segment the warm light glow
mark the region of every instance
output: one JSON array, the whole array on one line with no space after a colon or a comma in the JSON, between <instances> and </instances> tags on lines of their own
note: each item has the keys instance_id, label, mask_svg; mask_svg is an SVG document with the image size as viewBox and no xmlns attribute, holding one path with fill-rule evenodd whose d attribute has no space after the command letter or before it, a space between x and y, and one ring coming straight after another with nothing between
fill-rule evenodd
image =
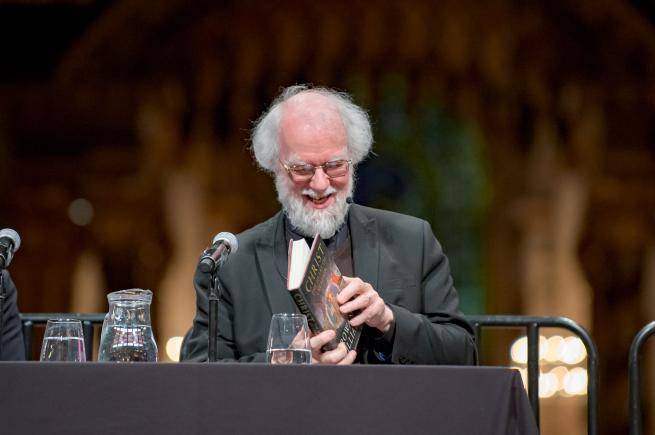
<instances>
[{"instance_id":1,"label":"warm light glow","mask_svg":"<svg viewBox=\"0 0 655 435\"><path fill-rule=\"evenodd\" d=\"M547 338L544 336L539 336L539 359L551 363L556 363L561 362L570 365L575 365L585 360L587 356L586 350L582 341L577 337L570 337L564 338L558 335ZM511 361L516 364L527 364L527 356L528 352L527 345L527 337L523 336L514 341L510 350Z\"/></svg>"},{"instance_id":2,"label":"warm light glow","mask_svg":"<svg viewBox=\"0 0 655 435\"><path fill-rule=\"evenodd\" d=\"M540 372L538 384L540 398L549 398L558 395L564 397L569 397L577 395L586 395L587 383L587 372L585 369L578 367L571 370L563 366L558 366L546 373ZM520 373L524 387L527 391L528 386L527 373L527 369L519 366L512 366L511 368L516 370Z\"/></svg>"},{"instance_id":3,"label":"warm light glow","mask_svg":"<svg viewBox=\"0 0 655 435\"><path fill-rule=\"evenodd\" d=\"M563 343L564 343L564 337L557 335L555 335L548 338L548 347L547 351L543 355L544 359L549 362L555 362L559 361L560 356Z\"/></svg>"},{"instance_id":4,"label":"warm light glow","mask_svg":"<svg viewBox=\"0 0 655 435\"><path fill-rule=\"evenodd\" d=\"M567 394L574 395L586 395L587 391L587 387L588 379L587 370L583 368L577 367L569 371L566 377L565 375L563 389Z\"/></svg>"},{"instance_id":5,"label":"warm light glow","mask_svg":"<svg viewBox=\"0 0 655 435\"><path fill-rule=\"evenodd\" d=\"M523 336L516 340L512 345L510 349L510 354L511 358L514 363L523 364L527 364L527 337Z\"/></svg>"},{"instance_id":6,"label":"warm light glow","mask_svg":"<svg viewBox=\"0 0 655 435\"><path fill-rule=\"evenodd\" d=\"M549 371L557 377L559 387L561 388L559 389L563 388L564 382L565 377L568 375L569 371L566 367L562 366L558 366Z\"/></svg>"},{"instance_id":7,"label":"warm light glow","mask_svg":"<svg viewBox=\"0 0 655 435\"><path fill-rule=\"evenodd\" d=\"M586 351L584 345L580 339L576 337L567 337L564 341L560 354L560 358L564 363L572 365L577 364L584 360L587 356Z\"/></svg>"},{"instance_id":8,"label":"warm light glow","mask_svg":"<svg viewBox=\"0 0 655 435\"><path fill-rule=\"evenodd\" d=\"M167 356L173 361L179 361L180 355L180 349L183 341L183 337L179 336L174 336L167 340L165 348Z\"/></svg>"},{"instance_id":9,"label":"warm light glow","mask_svg":"<svg viewBox=\"0 0 655 435\"><path fill-rule=\"evenodd\" d=\"M539 398L548 398L553 396L557 392L559 388L559 384L557 376L551 372L547 373L540 373L539 378Z\"/></svg>"},{"instance_id":10,"label":"warm light glow","mask_svg":"<svg viewBox=\"0 0 655 435\"><path fill-rule=\"evenodd\" d=\"M542 335L543 336L539 336L539 359L544 360L544 359L550 362L556 362L559 356L559 349L560 341L563 341L562 337L556 336L557 337L554 341ZM513 344L510 352L512 361L519 364L527 364L527 337L523 336L516 340Z\"/></svg>"},{"instance_id":11,"label":"warm light glow","mask_svg":"<svg viewBox=\"0 0 655 435\"><path fill-rule=\"evenodd\" d=\"M576 365L582 362L587 356L586 349L580 338L573 336L565 338L559 335L549 337L539 336L539 356L542 366L552 366L556 364L563 364L554 367L545 373L540 372L538 382L539 398L549 398L554 396L569 397L587 394L587 387L588 377L586 369L579 367L568 368L564 365ZM522 336L514 341L510 349L511 360L515 366L511 367L519 371L525 388L528 389L527 368L521 366L527 364L528 345L526 336Z\"/></svg>"}]
</instances>

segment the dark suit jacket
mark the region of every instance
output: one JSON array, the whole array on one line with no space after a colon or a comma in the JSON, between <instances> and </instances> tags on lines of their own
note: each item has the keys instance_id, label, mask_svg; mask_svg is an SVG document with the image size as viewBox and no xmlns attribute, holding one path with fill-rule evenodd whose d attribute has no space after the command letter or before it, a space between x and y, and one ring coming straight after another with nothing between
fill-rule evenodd
<instances>
[{"instance_id":1,"label":"dark suit jacket","mask_svg":"<svg viewBox=\"0 0 655 435\"><path fill-rule=\"evenodd\" d=\"M25 352L23 342L22 327L17 306L17 290L8 272L3 271L3 284L5 288L6 299L4 303L3 316L4 327L0 339L2 342L2 347L0 355L0 360L25 360Z\"/></svg>"},{"instance_id":2,"label":"dark suit jacket","mask_svg":"<svg viewBox=\"0 0 655 435\"><path fill-rule=\"evenodd\" d=\"M474 364L476 355L470 327L458 312L458 298L449 270L448 261L427 222L413 217L352 204L349 210L348 219L352 248L354 274L372 285L393 311L395 318L395 336L390 362L404 364ZM284 215L280 212L272 218L238 235L239 250L229 258L220 271L222 294L219 312L219 358L227 360L252 361L265 361L266 342L270 320L273 313L298 311L286 287L287 255L288 242L284 238ZM182 359L206 361L208 357L208 275L197 272L194 280L197 297L197 313L191 330L182 349ZM360 353L368 353L367 338L363 337ZM371 358L365 357L360 360L372 362Z\"/></svg>"}]
</instances>

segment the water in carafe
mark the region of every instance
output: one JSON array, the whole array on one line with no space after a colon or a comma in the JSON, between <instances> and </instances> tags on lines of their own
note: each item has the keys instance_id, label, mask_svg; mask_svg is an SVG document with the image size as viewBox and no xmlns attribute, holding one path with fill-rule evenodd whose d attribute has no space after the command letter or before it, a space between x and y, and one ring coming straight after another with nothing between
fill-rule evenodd
<instances>
[{"instance_id":1,"label":"water in carafe","mask_svg":"<svg viewBox=\"0 0 655 435\"><path fill-rule=\"evenodd\" d=\"M150 318L150 304L152 300L152 292L148 290L132 289L113 292L108 295L109 311L104 320L102 331L98 360L109 362L153 362L158 360L157 347L152 330Z\"/></svg>"}]
</instances>

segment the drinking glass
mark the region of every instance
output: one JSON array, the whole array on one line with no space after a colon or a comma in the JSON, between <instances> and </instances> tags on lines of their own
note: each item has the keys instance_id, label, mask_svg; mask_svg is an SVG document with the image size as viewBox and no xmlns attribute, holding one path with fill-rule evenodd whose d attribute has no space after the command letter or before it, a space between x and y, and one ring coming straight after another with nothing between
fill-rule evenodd
<instances>
[{"instance_id":1,"label":"drinking glass","mask_svg":"<svg viewBox=\"0 0 655 435\"><path fill-rule=\"evenodd\" d=\"M52 319L47 321L40 357L40 361L62 361L85 362L86 358L83 331L81 321L73 319Z\"/></svg>"},{"instance_id":2,"label":"drinking glass","mask_svg":"<svg viewBox=\"0 0 655 435\"><path fill-rule=\"evenodd\" d=\"M307 321L306 316L302 314L290 313L277 313L272 316L269 332L267 347L267 361L272 364L311 364L310 332Z\"/></svg>"}]
</instances>

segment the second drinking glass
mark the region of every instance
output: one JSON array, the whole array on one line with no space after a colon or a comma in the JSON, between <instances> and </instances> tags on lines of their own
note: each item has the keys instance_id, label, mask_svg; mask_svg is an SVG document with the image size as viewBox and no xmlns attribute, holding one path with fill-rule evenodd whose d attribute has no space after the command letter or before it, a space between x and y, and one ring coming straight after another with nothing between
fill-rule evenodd
<instances>
[{"instance_id":1,"label":"second drinking glass","mask_svg":"<svg viewBox=\"0 0 655 435\"><path fill-rule=\"evenodd\" d=\"M272 364L311 364L310 332L305 315L293 313L277 313L272 316L269 332L267 347L267 361Z\"/></svg>"},{"instance_id":2,"label":"second drinking glass","mask_svg":"<svg viewBox=\"0 0 655 435\"><path fill-rule=\"evenodd\" d=\"M52 319L47 321L40 357L40 361L52 361L85 362L86 358L83 331L81 321L73 319Z\"/></svg>"}]
</instances>

